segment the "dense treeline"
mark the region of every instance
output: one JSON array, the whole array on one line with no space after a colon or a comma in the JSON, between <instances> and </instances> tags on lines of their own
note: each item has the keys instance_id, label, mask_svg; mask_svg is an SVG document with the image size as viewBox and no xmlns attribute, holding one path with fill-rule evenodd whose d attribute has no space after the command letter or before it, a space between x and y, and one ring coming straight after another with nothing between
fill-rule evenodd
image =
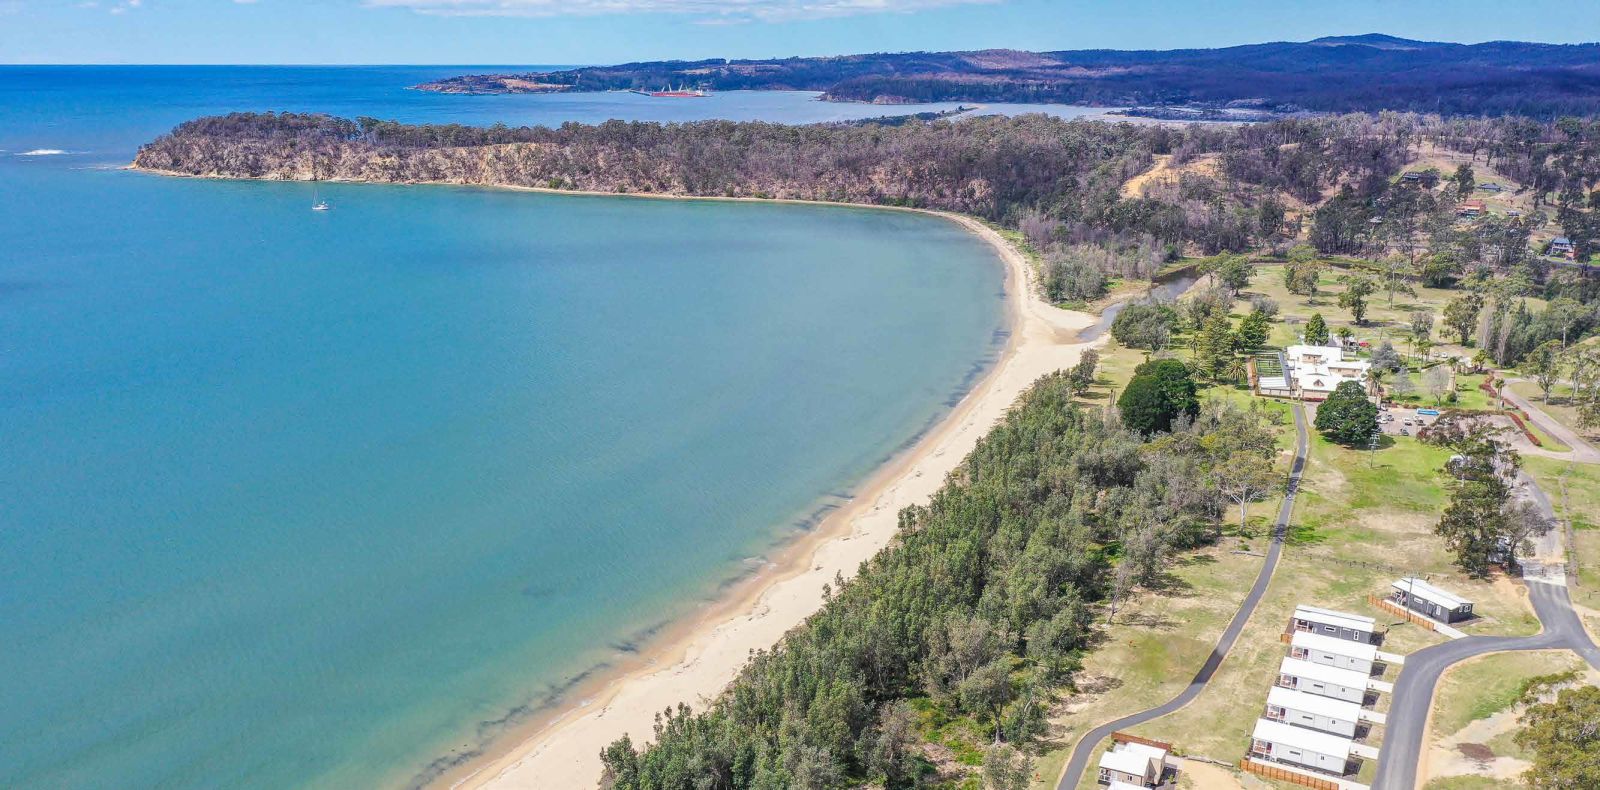
<instances>
[{"instance_id":1,"label":"dense treeline","mask_svg":"<svg viewBox=\"0 0 1600 790\"><path fill-rule=\"evenodd\" d=\"M1072 403L1085 378L1064 371L1041 379L960 466L926 506L905 508L895 542L833 588L824 607L770 650L757 653L726 692L701 713L682 706L660 715L653 745L641 751L625 737L604 750L607 785L617 788L833 788L871 781L891 788L924 786L937 773L922 748L916 708L972 719L995 744L990 753L1003 756L1041 736L1054 689L1069 683L1097 612L1117 602L1132 586L1158 579L1171 552L1212 538L1224 498L1213 487L1213 471L1243 452L1259 467L1276 451L1261 414L1217 404L1148 441Z\"/></svg>"},{"instance_id":2,"label":"dense treeline","mask_svg":"<svg viewBox=\"0 0 1600 790\"><path fill-rule=\"evenodd\" d=\"M1414 41L1374 35L1178 51L1009 51L889 53L811 58L647 62L513 75L471 75L435 81L418 87L445 92L480 93L571 90L657 89L671 85L691 85L719 90L790 89L824 91L831 99L888 103L954 101L1074 103L1104 106L1247 103L1251 106L1336 112L1396 110L1470 116L1521 115L1543 117L1600 113L1600 47L1504 42L1464 45Z\"/></svg>"},{"instance_id":3,"label":"dense treeline","mask_svg":"<svg viewBox=\"0 0 1600 790\"><path fill-rule=\"evenodd\" d=\"M358 121L291 114L238 114L189 122L141 149L136 161L141 167L186 173L281 179L341 179L398 182L442 181L616 192L806 199L941 208L1000 220L1026 206L1052 206L1065 215L1080 214L1113 197L1123 180L1149 165L1142 133L1104 124L1068 124L1039 116L885 125L842 124L791 126L770 123L713 121L665 124L612 121L592 126L568 123L558 128L524 127L410 126L368 119Z\"/></svg>"},{"instance_id":4,"label":"dense treeline","mask_svg":"<svg viewBox=\"0 0 1600 790\"><path fill-rule=\"evenodd\" d=\"M1153 126L1064 120L1042 116L920 119L795 126L755 122L565 124L560 128L401 124L389 121L271 113L231 115L190 121L141 149L135 162L142 167L191 174L260 178L492 184L605 192L800 199L935 208L975 215L1019 229L1040 257L1042 290L1051 301L1069 303L1098 298L1113 278L1143 280L1180 255L1256 252L1283 254L1302 239L1322 255L1405 258L1405 266L1384 276L1385 289L1412 280L1428 285L1516 283L1515 295L1565 295L1587 303L1594 289L1587 279L1554 278L1529 249L1530 234L1553 218L1584 256L1600 248L1600 126L1593 122L1460 121L1401 114L1335 116L1246 125ZM1395 179L1424 143L1471 153L1543 186L1534 199L1544 207L1520 217L1493 215L1463 226L1455 216L1460 184L1471 190L1471 173L1431 174L1412 182ZM1514 312L1512 295L1488 301L1495 319L1479 345L1496 348L1496 361L1514 361L1552 335L1535 320ZM1125 194L1123 184L1150 166L1161 155L1178 176Z\"/></svg>"}]
</instances>

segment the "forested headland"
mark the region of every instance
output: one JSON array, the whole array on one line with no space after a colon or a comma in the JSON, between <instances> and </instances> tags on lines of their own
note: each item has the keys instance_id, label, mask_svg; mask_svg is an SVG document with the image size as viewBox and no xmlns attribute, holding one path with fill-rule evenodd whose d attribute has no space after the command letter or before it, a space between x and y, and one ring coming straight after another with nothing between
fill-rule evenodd
<instances>
[{"instance_id":1,"label":"forested headland","mask_svg":"<svg viewBox=\"0 0 1600 790\"><path fill-rule=\"evenodd\" d=\"M1039 260L1046 298L1062 304L1096 299L1113 279L1144 279L1183 256L1247 253L1281 256L1302 242L1324 256L1406 259L1400 277L1435 285L1516 272L1533 291L1544 288L1552 272L1529 245L1534 232L1553 226L1571 240L1581 261L1600 248L1600 125L1592 121L1472 120L1396 114L1338 116L1235 126L1197 125L1178 127L1063 120L1039 115L794 126L757 122L563 124L559 128L401 124L369 118L351 120L315 115L245 113L191 120L140 149L135 166L180 174L245 178L479 184L617 193L810 200L937 209L973 215L1015 230ZM1532 211L1459 220L1458 202L1472 195L1471 173L1424 171L1409 180L1398 176L1426 149L1461 153L1514 179L1531 198ZM1130 180L1158 164L1173 176L1130 190ZM1573 298L1588 302L1590 286L1579 283Z\"/></svg>"}]
</instances>

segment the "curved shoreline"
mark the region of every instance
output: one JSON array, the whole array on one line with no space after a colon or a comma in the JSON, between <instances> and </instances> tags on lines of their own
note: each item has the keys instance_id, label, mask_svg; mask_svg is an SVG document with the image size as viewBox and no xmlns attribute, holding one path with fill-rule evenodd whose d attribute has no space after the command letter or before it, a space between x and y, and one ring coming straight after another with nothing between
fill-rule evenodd
<instances>
[{"instance_id":1,"label":"curved shoreline","mask_svg":"<svg viewBox=\"0 0 1600 790\"><path fill-rule=\"evenodd\" d=\"M656 713L684 701L699 711L738 675L752 650L768 649L823 604L823 589L839 575L853 576L860 565L888 544L898 530L898 512L908 505L925 503L1018 397L1040 376L1075 364L1081 350L1103 344L1104 338L1080 342L1078 334L1096 323L1096 316L1053 307L1033 297L1033 270L1023 253L982 222L967 216L929 209L792 199L706 197L651 193L616 193L459 182L369 182L378 184L463 186L582 196L793 204L919 213L954 223L991 246L1003 266L1008 340L990 367L945 416L868 476L848 502L832 510L813 528L778 550L769 567L729 586L716 602L652 635L649 643L625 664L600 668L568 690L565 699L491 739L485 754L467 753L434 761L439 773L417 777L425 786L459 788L576 788L596 786L600 775L600 750L626 732L638 746L651 741ZM135 171L188 178L225 178L130 167Z\"/></svg>"},{"instance_id":2,"label":"curved shoreline","mask_svg":"<svg viewBox=\"0 0 1600 790\"><path fill-rule=\"evenodd\" d=\"M774 573L760 573L731 589L727 597L642 652L643 665L614 677L595 693L554 710L526 739L491 758L466 764L435 783L456 788L594 787L600 776L599 751L626 732L637 745L651 741L655 714L682 701L699 711L738 675L752 650L765 650L823 605L823 589L839 575L853 576L861 564L889 544L898 530L898 512L908 505L925 503L1024 390L1041 376L1076 363L1080 351L1104 341L1079 342L1076 334L1094 323L1094 317L1049 306L1032 297L1030 268L1025 257L993 230L971 218L939 212L897 208L931 214L958 224L991 246L1004 264L1010 338L994 364L942 421L872 474L851 500L825 517L816 528L784 548Z\"/></svg>"}]
</instances>

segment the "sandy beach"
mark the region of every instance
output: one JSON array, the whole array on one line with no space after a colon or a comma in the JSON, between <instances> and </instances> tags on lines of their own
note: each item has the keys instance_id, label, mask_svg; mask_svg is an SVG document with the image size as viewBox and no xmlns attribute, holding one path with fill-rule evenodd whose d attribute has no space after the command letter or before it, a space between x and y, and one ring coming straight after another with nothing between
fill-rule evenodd
<instances>
[{"instance_id":1,"label":"sandy beach","mask_svg":"<svg viewBox=\"0 0 1600 790\"><path fill-rule=\"evenodd\" d=\"M626 732L637 745L651 741L655 713L685 701L699 711L736 676L751 650L769 647L823 604L823 589L838 574L853 576L860 564L887 545L896 531L898 511L909 505L924 503L1028 386L1043 375L1075 364L1081 351L1098 343L1077 342L1078 331L1094 323L1094 316L1054 308L1033 297L1031 269L1024 256L990 228L971 218L926 211L957 223L992 245L1006 265L1006 289L1012 337L989 373L936 428L878 472L847 505L830 514L811 535L792 548L787 566L764 576L693 626L652 650L644 668L614 680L597 693L581 700L506 753L479 765L468 776L445 777L457 788L583 788L596 786L601 770L599 751Z\"/></svg>"}]
</instances>

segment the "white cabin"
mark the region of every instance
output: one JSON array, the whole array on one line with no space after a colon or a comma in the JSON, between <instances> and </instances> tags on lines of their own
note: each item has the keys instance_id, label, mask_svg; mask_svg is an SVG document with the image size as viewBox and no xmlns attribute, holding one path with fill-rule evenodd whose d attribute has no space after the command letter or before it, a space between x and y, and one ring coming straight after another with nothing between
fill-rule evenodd
<instances>
[{"instance_id":1,"label":"white cabin","mask_svg":"<svg viewBox=\"0 0 1600 790\"><path fill-rule=\"evenodd\" d=\"M1369 675L1352 670L1342 669L1286 656L1281 663L1277 686L1360 704L1364 702L1368 687Z\"/></svg>"},{"instance_id":2,"label":"white cabin","mask_svg":"<svg viewBox=\"0 0 1600 790\"><path fill-rule=\"evenodd\" d=\"M1351 739L1260 718L1253 731L1250 757L1311 768L1342 776L1352 772Z\"/></svg>"},{"instance_id":3,"label":"white cabin","mask_svg":"<svg viewBox=\"0 0 1600 790\"><path fill-rule=\"evenodd\" d=\"M1293 634L1289 655L1294 658L1360 672L1370 675L1373 670L1378 650L1376 645L1304 631L1298 631Z\"/></svg>"},{"instance_id":4,"label":"white cabin","mask_svg":"<svg viewBox=\"0 0 1600 790\"><path fill-rule=\"evenodd\" d=\"M1275 721L1350 738L1355 736L1362 708L1359 704L1280 687L1274 687L1269 692L1264 718Z\"/></svg>"},{"instance_id":5,"label":"white cabin","mask_svg":"<svg viewBox=\"0 0 1600 790\"><path fill-rule=\"evenodd\" d=\"M1120 742L1101 755L1099 763L1099 782L1114 786L1119 782L1138 787L1153 787L1160 784L1166 768L1167 751L1157 747L1135 742Z\"/></svg>"}]
</instances>

